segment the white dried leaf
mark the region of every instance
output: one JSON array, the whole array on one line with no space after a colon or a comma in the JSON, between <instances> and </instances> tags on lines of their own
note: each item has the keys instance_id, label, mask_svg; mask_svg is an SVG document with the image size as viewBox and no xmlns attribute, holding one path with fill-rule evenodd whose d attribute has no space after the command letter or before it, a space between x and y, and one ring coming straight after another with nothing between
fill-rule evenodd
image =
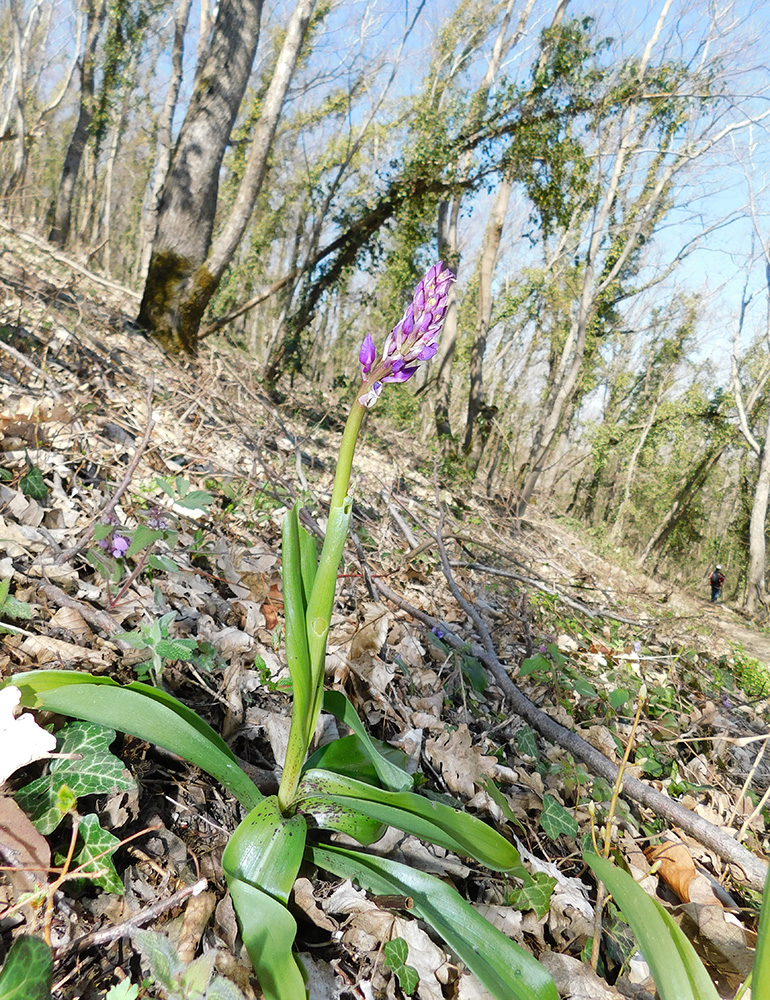
<instances>
[{"instance_id":1,"label":"white dried leaf","mask_svg":"<svg viewBox=\"0 0 770 1000\"><path fill-rule=\"evenodd\" d=\"M33 716L27 712L17 716L14 713L21 699L21 692L17 687L9 686L0 691L0 785L18 769L34 761L48 757L56 748L56 737L37 725Z\"/></svg>"}]
</instances>

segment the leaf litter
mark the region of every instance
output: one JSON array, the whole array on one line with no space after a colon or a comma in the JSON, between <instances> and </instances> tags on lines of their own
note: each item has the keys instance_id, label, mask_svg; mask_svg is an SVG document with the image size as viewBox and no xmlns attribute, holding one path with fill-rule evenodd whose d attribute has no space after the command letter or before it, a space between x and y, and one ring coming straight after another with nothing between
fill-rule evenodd
<instances>
[{"instance_id":1,"label":"leaf litter","mask_svg":"<svg viewBox=\"0 0 770 1000\"><path fill-rule=\"evenodd\" d=\"M648 689L626 769L742 841L760 858L768 857L768 701L761 682L770 644L724 607L717 612L668 584L609 563L563 520L543 509L518 533L504 504L465 486L435 485L408 432L381 427L375 413L357 459L355 532L361 548L348 547L327 649L327 682L347 691L371 735L405 749L430 794L476 811L517 843L524 865L517 877L494 876L443 850L391 831L373 849L447 879L494 923L545 962L565 995L640 996L650 984L627 931L611 910L606 916L599 980L586 962L594 927L595 884L579 858L587 842L601 841L614 790L563 747L547 741L521 719L473 649L484 636L453 596L437 552L438 501L447 515L443 532L461 594L483 619L508 673L535 705L618 764L624 756L642 684ZM279 523L298 493L316 524L323 524L340 430L336 407L299 376L279 407L265 396L256 374L228 344L205 345L197 362L169 361L130 326L134 300L58 255L54 264L20 238L4 233L3 256L13 253L39 280L9 285L0 313L2 339L27 359L5 356L0 384L0 664L3 677L39 666L97 671L124 682L153 671L166 687L214 724L265 791L275 782L287 735L289 700L282 637ZM223 995L259 995L224 890L220 855L237 821L237 805L194 769L139 740L85 730L74 750L83 756L78 780L66 780L68 761L25 765L10 776L0 798L0 934L5 948L28 934L45 934L55 947L55 998L103 997L109 985L166 967L169 975L197 977ZM314 996L395 996L481 998L483 989L409 914L408 900L383 900L310 870L297 883L293 903ZM632 798L621 797L612 811L617 849L646 890L657 895L694 939L724 996L745 976L754 930L749 907L757 898L718 854ZM66 816L77 818L79 853L66 861ZM332 720L316 736L323 743L343 733ZM41 720L57 732L60 753L69 738L56 720ZM101 767L84 766L88 754L108 754ZM140 966L129 940L146 956Z\"/></svg>"}]
</instances>

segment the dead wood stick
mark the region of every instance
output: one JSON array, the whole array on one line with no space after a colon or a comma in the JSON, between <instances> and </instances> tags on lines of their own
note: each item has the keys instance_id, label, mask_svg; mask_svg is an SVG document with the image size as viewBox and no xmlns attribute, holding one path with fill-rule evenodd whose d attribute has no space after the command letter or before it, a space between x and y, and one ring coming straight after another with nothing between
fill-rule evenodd
<instances>
[{"instance_id":1,"label":"dead wood stick","mask_svg":"<svg viewBox=\"0 0 770 1000\"><path fill-rule=\"evenodd\" d=\"M132 932L171 909L177 907L189 897L197 895L204 891L208 884L204 877L191 886L185 886L172 895L148 907L120 924L75 939L62 948L57 950L55 956L57 961L74 952L110 943L125 937L130 937Z\"/></svg>"},{"instance_id":2,"label":"dead wood stick","mask_svg":"<svg viewBox=\"0 0 770 1000\"><path fill-rule=\"evenodd\" d=\"M612 785L616 780L619 768L614 763L576 734L557 723L535 705L514 685L496 654L489 632L477 612L465 600L455 582L448 561L444 571L452 593L478 628L484 645L473 644L471 651L490 670L510 707L535 730L548 741L565 749L581 760L597 775L603 777ZM649 808L659 816L674 824L726 861L740 869L747 884L758 891L762 890L767 872L766 865L738 843L727 833L680 804L635 778L625 775L623 781L623 792L629 798ZM452 633L444 623L417 608L378 579L378 588L384 597L430 628L441 627L447 644L457 649L467 649L467 642ZM446 560L446 554L442 540L439 548Z\"/></svg>"},{"instance_id":3,"label":"dead wood stick","mask_svg":"<svg viewBox=\"0 0 770 1000\"><path fill-rule=\"evenodd\" d=\"M76 544L63 551L55 558L54 563L58 565L71 559L86 547L93 535L98 518L102 518L111 513L117 505L130 483L139 462L148 444L155 422L152 416L152 394L154 386L154 379L150 375L147 391L148 420L142 438L137 444L123 476L109 501L86 529Z\"/></svg>"},{"instance_id":4,"label":"dead wood stick","mask_svg":"<svg viewBox=\"0 0 770 1000\"><path fill-rule=\"evenodd\" d=\"M533 578L524 576L511 571L496 568L473 562L450 561L450 565L458 567L478 570L486 573L516 580L540 590L552 596L557 596L569 606L593 619L604 618L639 627L645 627L644 623L617 615L611 612L601 609L594 609L583 603L567 596L557 589L540 582Z\"/></svg>"},{"instance_id":5,"label":"dead wood stick","mask_svg":"<svg viewBox=\"0 0 770 1000\"><path fill-rule=\"evenodd\" d=\"M594 773L614 784L618 777L619 767L575 733L560 725L535 706L514 684L497 656L492 637L481 616L462 594L454 579L442 535L443 507L439 506L440 516L436 538L445 577L454 597L477 627L484 649L484 655L479 657L490 670L509 704L530 726L551 742L566 750L589 766ZM622 784L622 792L635 801L650 808L660 817L677 826L726 861L740 869L744 881L759 892L763 889L767 873L767 865L741 845L727 832L711 823L684 806L636 778L624 774Z\"/></svg>"},{"instance_id":6,"label":"dead wood stick","mask_svg":"<svg viewBox=\"0 0 770 1000\"><path fill-rule=\"evenodd\" d=\"M30 361L23 353L14 348L10 345L0 341L0 351L8 355L39 376L42 380L57 397L61 396L61 391L55 380L43 370Z\"/></svg>"}]
</instances>

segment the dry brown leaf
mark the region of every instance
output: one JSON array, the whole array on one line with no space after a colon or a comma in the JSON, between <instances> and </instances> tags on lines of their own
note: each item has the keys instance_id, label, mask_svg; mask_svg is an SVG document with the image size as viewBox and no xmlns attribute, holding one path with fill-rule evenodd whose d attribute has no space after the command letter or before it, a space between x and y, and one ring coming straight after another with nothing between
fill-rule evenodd
<instances>
[{"instance_id":1,"label":"dry brown leaf","mask_svg":"<svg viewBox=\"0 0 770 1000\"><path fill-rule=\"evenodd\" d=\"M650 864L659 863L658 871L662 879L683 902L688 902L690 898L689 887L696 875L694 862L688 850L684 844L667 841L662 844L649 846L644 852Z\"/></svg>"},{"instance_id":2,"label":"dry brown leaf","mask_svg":"<svg viewBox=\"0 0 770 1000\"><path fill-rule=\"evenodd\" d=\"M85 661L92 664L103 666L106 662L103 655L98 651L60 640L44 636L28 636L23 641L20 648L27 656L37 660L40 665L55 660L60 660L66 663L76 663Z\"/></svg>"},{"instance_id":3,"label":"dry brown leaf","mask_svg":"<svg viewBox=\"0 0 770 1000\"><path fill-rule=\"evenodd\" d=\"M496 757L483 755L479 747L473 743L473 739L466 724L461 724L455 732L441 734L426 741L425 753L440 770L447 785L452 793L467 799L472 798L475 792L475 784L481 784L483 776L493 776L497 762Z\"/></svg>"},{"instance_id":4,"label":"dry brown leaf","mask_svg":"<svg viewBox=\"0 0 770 1000\"><path fill-rule=\"evenodd\" d=\"M52 616L50 620L52 624L59 628L78 634L85 634L90 632L89 627L78 610L72 607L64 606L58 609Z\"/></svg>"},{"instance_id":5,"label":"dry brown leaf","mask_svg":"<svg viewBox=\"0 0 770 1000\"><path fill-rule=\"evenodd\" d=\"M363 605L364 620L353 636L348 653L350 660L354 663L365 656L378 657L381 650L387 638L391 614L384 605L374 602L368 602Z\"/></svg>"}]
</instances>

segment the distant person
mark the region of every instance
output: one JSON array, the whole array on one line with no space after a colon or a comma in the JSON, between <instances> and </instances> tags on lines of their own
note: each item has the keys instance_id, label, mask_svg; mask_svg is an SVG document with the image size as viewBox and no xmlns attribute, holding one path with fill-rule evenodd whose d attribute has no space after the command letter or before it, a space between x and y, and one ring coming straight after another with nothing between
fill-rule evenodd
<instances>
[{"instance_id":1,"label":"distant person","mask_svg":"<svg viewBox=\"0 0 770 1000\"><path fill-rule=\"evenodd\" d=\"M711 602L716 603L721 596L722 591L722 587L725 581L725 577L722 571L721 565L717 565L710 576L711 594Z\"/></svg>"}]
</instances>

